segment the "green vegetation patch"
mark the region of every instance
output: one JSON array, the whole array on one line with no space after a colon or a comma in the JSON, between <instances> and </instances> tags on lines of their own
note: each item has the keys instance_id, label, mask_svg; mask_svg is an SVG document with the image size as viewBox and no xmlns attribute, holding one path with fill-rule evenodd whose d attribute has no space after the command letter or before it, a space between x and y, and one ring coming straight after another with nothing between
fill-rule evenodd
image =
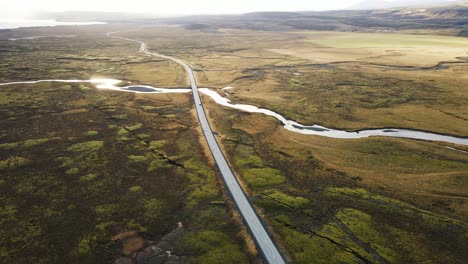
<instances>
[{"instance_id":1,"label":"green vegetation patch","mask_svg":"<svg viewBox=\"0 0 468 264\"><path fill-rule=\"evenodd\" d=\"M171 166L166 160L158 156L154 156L154 157L151 161L147 169L148 172L152 172L163 168L170 168Z\"/></svg>"},{"instance_id":2,"label":"green vegetation patch","mask_svg":"<svg viewBox=\"0 0 468 264\"><path fill-rule=\"evenodd\" d=\"M299 231L294 229L294 220L285 215L279 215L275 217L277 229L283 234L290 251L296 263L358 263L362 262L369 263L397 263L401 260L399 254L393 249L394 245L386 230L383 226L378 226L370 215L358 210L349 208L345 208L338 211L331 221L318 228Z\"/></svg>"},{"instance_id":3,"label":"green vegetation patch","mask_svg":"<svg viewBox=\"0 0 468 264\"><path fill-rule=\"evenodd\" d=\"M144 162L148 160L148 157L144 156L133 155L129 155L128 157L131 161L136 162Z\"/></svg>"},{"instance_id":4,"label":"green vegetation patch","mask_svg":"<svg viewBox=\"0 0 468 264\"><path fill-rule=\"evenodd\" d=\"M164 206L163 207L163 202L158 199L154 198L146 200L143 202L144 212L144 216L149 220L156 221L161 216L161 212Z\"/></svg>"},{"instance_id":5,"label":"green vegetation patch","mask_svg":"<svg viewBox=\"0 0 468 264\"><path fill-rule=\"evenodd\" d=\"M139 123L137 123L131 126L127 127L126 128L130 131L134 131L143 127L143 124Z\"/></svg>"},{"instance_id":6,"label":"green vegetation patch","mask_svg":"<svg viewBox=\"0 0 468 264\"><path fill-rule=\"evenodd\" d=\"M48 142L52 140L57 140L61 138L59 137L55 137L53 138L32 139L18 142L6 143L0 144L0 149L4 149L8 150L9 149L13 149L19 147L25 147L27 148L32 147Z\"/></svg>"},{"instance_id":7,"label":"green vegetation patch","mask_svg":"<svg viewBox=\"0 0 468 264\"><path fill-rule=\"evenodd\" d=\"M141 190L143 190L141 186L135 185L137 186L133 186L129 188L129 191L133 193L139 193L143 191Z\"/></svg>"},{"instance_id":8,"label":"green vegetation patch","mask_svg":"<svg viewBox=\"0 0 468 264\"><path fill-rule=\"evenodd\" d=\"M345 188L330 187L326 189L327 195L347 199L352 199L361 202L366 202L378 207L413 218L420 218L424 224L434 227L439 227L454 228L455 225L461 227L464 225L461 221L420 209L410 204L394 199L379 195L369 193L366 189L360 188L355 189ZM466 234L466 229L462 233Z\"/></svg>"},{"instance_id":9,"label":"green vegetation patch","mask_svg":"<svg viewBox=\"0 0 468 264\"><path fill-rule=\"evenodd\" d=\"M243 175L249 185L253 187L262 187L278 185L286 182L285 178L279 170L271 168L252 168L250 169L244 170Z\"/></svg>"},{"instance_id":10,"label":"green vegetation patch","mask_svg":"<svg viewBox=\"0 0 468 264\"><path fill-rule=\"evenodd\" d=\"M195 159L191 159L183 163L184 167L191 172L187 174L192 185L193 189L188 198L188 207L193 207L203 200L216 198L220 194L216 185L216 179L214 174L212 170L205 164Z\"/></svg>"},{"instance_id":11,"label":"green vegetation patch","mask_svg":"<svg viewBox=\"0 0 468 264\"><path fill-rule=\"evenodd\" d=\"M284 193L277 190L268 190L263 193L263 195L277 202L283 206L285 206L289 208L297 209L305 206L311 202L307 199L303 197L298 197L290 196Z\"/></svg>"},{"instance_id":12,"label":"green vegetation patch","mask_svg":"<svg viewBox=\"0 0 468 264\"><path fill-rule=\"evenodd\" d=\"M127 115L125 114L122 114L118 115L113 115L112 118L120 120L124 120L127 119Z\"/></svg>"},{"instance_id":13,"label":"green vegetation patch","mask_svg":"<svg viewBox=\"0 0 468 264\"><path fill-rule=\"evenodd\" d=\"M235 164L237 166L242 167L246 166L253 167L262 167L265 165L264 164L261 158L256 154L255 149L251 146L246 145L242 144L240 144L236 146Z\"/></svg>"},{"instance_id":14,"label":"green vegetation patch","mask_svg":"<svg viewBox=\"0 0 468 264\"><path fill-rule=\"evenodd\" d=\"M337 244L343 249L348 249L353 252L353 254L368 263L379 263L386 262L395 263L395 261L398 257L398 255L395 251L391 249L392 244L383 228L379 231L371 216L361 211L348 208L340 210L332 221L322 226L321 229L314 232L319 236L335 242Z\"/></svg>"},{"instance_id":15,"label":"green vegetation patch","mask_svg":"<svg viewBox=\"0 0 468 264\"><path fill-rule=\"evenodd\" d=\"M148 139L152 136L151 135L144 133L140 134L139 135L138 133L137 138L142 139Z\"/></svg>"},{"instance_id":16,"label":"green vegetation patch","mask_svg":"<svg viewBox=\"0 0 468 264\"><path fill-rule=\"evenodd\" d=\"M96 235L90 236L92 235L88 235L84 237L79 241L77 251L78 255L83 256L89 255L91 253L91 249L95 248L97 243L97 237Z\"/></svg>"},{"instance_id":17,"label":"green vegetation patch","mask_svg":"<svg viewBox=\"0 0 468 264\"><path fill-rule=\"evenodd\" d=\"M166 143L166 141L162 141L164 140L160 141L151 141L150 144L150 148L153 149L158 149L163 147Z\"/></svg>"},{"instance_id":18,"label":"green vegetation patch","mask_svg":"<svg viewBox=\"0 0 468 264\"><path fill-rule=\"evenodd\" d=\"M257 156L253 155L252 156L246 157L236 157L236 158L235 162L237 166L248 166L259 167L263 167L263 162L261 158Z\"/></svg>"},{"instance_id":19,"label":"green vegetation patch","mask_svg":"<svg viewBox=\"0 0 468 264\"><path fill-rule=\"evenodd\" d=\"M344 226L340 227L353 234L362 244L369 245L368 252L371 252L372 257L380 257L391 263L394 263L398 260L399 256L391 247L391 243L388 239L388 235L377 230L374 222L371 216L361 211L349 208L341 209L336 215L336 217Z\"/></svg>"},{"instance_id":20,"label":"green vegetation patch","mask_svg":"<svg viewBox=\"0 0 468 264\"><path fill-rule=\"evenodd\" d=\"M246 256L240 252L239 246L232 242L232 239L223 233L214 231L205 231L194 234L190 234L186 239L186 243L189 250L199 256L194 259L194 263L204 263L208 264L223 263L249 263L249 262Z\"/></svg>"},{"instance_id":21,"label":"green vegetation patch","mask_svg":"<svg viewBox=\"0 0 468 264\"><path fill-rule=\"evenodd\" d=\"M88 182L92 181L97 178L97 175L95 174L87 174L89 175L82 176L80 179L81 182Z\"/></svg>"},{"instance_id":22,"label":"green vegetation patch","mask_svg":"<svg viewBox=\"0 0 468 264\"><path fill-rule=\"evenodd\" d=\"M84 142L75 144L68 148L69 151L78 152L88 152L86 151L92 152L96 151L102 148L104 144L104 142L102 141L87 141L89 142Z\"/></svg>"},{"instance_id":23,"label":"green vegetation patch","mask_svg":"<svg viewBox=\"0 0 468 264\"><path fill-rule=\"evenodd\" d=\"M68 170L67 169L66 174L73 175L78 173L79 171L79 169L77 168L72 168Z\"/></svg>"},{"instance_id":24,"label":"green vegetation patch","mask_svg":"<svg viewBox=\"0 0 468 264\"><path fill-rule=\"evenodd\" d=\"M83 135L88 136L95 136L99 134L99 132L97 131L88 131L84 133L83 134Z\"/></svg>"},{"instance_id":25,"label":"green vegetation patch","mask_svg":"<svg viewBox=\"0 0 468 264\"><path fill-rule=\"evenodd\" d=\"M21 167L27 165L31 163L31 160L28 159L23 157L15 156L16 157L11 157L5 160L1 160L0 163L0 169L13 169L19 167Z\"/></svg>"},{"instance_id":26,"label":"green vegetation patch","mask_svg":"<svg viewBox=\"0 0 468 264\"><path fill-rule=\"evenodd\" d=\"M321 264L338 263L360 263L360 260L350 252L342 250L339 246L324 238L323 238L309 234L305 234L285 226L283 223L290 221L285 215L276 217L277 223L276 221L275 226L288 246L288 249L293 258L294 263L304 264L315 263Z\"/></svg>"},{"instance_id":27,"label":"green vegetation patch","mask_svg":"<svg viewBox=\"0 0 468 264\"><path fill-rule=\"evenodd\" d=\"M158 109L158 107L153 106L149 106L146 105L142 106L139 107L146 111L149 111Z\"/></svg>"}]
</instances>

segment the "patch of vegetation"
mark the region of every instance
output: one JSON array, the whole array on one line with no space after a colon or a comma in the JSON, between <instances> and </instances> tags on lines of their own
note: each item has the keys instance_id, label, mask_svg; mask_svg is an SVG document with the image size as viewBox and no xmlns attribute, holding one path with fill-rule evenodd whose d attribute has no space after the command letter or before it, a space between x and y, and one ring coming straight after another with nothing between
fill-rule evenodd
<instances>
[{"instance_id":1,"label":"patch of vegetation","mask_svg":"<svg viewBox=\"0 0 468 264\"><path fill-rule=\"evenodd\" d=\"M75 144L68 148L69 151L78 152L93 152L98 150L102 148L104 144L104 142L102 141L86 141L88 142L84 142Z\"/></svg>"},{"instance_id":2,"label":"patch of vegetation","mask_svg":"<svg viewBox=\"0 0 468 264\"><path fill-rule=\"evenodd\" d=\"M56 138L52 138L32 139L18 142L6 143L0 144L0 149L4 149L7 150L21 147L28 148L36 146L40 144L43 144L50 141L54 140L58 140L61 138L54 137Z\"/></svg>"},{"instance_id":3,"label":"patch of vegetation","mask_svg":"<svg viewBox=\"0 0 468 264\"><path fill-rule=\"evenodd\" d=\"M28 159L23 157L18 156L9 157L9 158L5 160L0 160L0 170L2 169L4 170L13 169L27 165L31 163L31 160Z\"/></svg>"},{"instance_id":4,"label":"patch of vegetation","mask_svg":"<svg viewBox=\"0 0 468 264\"><path fill-rule=\"evenodd\" d=\"M159 108L158 107L145 105L144 106L140 106L143 110L148 111L154 110Z\"/></svg>"},{"instance_id":5,"label":"patch of vegetation","mask_svg":"<svg viewBox=\"0 0 468 264\"><path fill-rule=\"evenodd\" d=\"M245 255L239 254L239 249L237 245L230 242L229 243L230 239L225 234L214 231L206 231L191 235L187 239L188 246L188 250L195 253L195 255L199 255L199 257L192 259L198 263L249 263L249 262Z\"/></svg>"},{"instance_id":6,"label":"patch of vegetation","mask_svg":"<svg viewBox=\"0 0 468 264\"><path fill-rule=\"evenodd\" d=\"M129 191L133 193L138 193L142 192L142 187L140 186L133 186L129 188Z\"/></svg>"},{"instance_id":7,"label":"patch of vegetation","mask_svg":"<svg viewBox=\"0 0 468 264\"><path fill-rule=\"evenodd\" d=\"M379 195L372 194L363 188L358 189L342 188L330 187L325 190L330 196L338 196L345 199L351 198L359 202L366 202L378 207L382 207L389 211L394 211L399 214L405 215L409 217L417 217L422 223L435 226L439 228L443 227L452 228L458 226L463 229L463 223L457 220L444 216L435 214L425 210L420 209L412 205L393 199ZM468 233L459 233L460 236L468 235Z\"/></svg>"},{"instance_id":8,"label":"patch of vegetation","mask_svg":"<svg viewBox=\"0 0 468 264\"><path fill-rule=\"evenodd\" d=\"M290 196L277 190L267 190L263 192L263 195L288 208L297 209L305 206L311 202L307 199L302 197L298 197Z\"/></svg>"},{"instance_id":9,"label":"patch of vegetation","mask_svg":"<svg viewBox=\"0 0 468 264\"><path fill-rule=\"evenodd\" d=\"M126 129L128 129L130 131L134 131L138 129L142 128L143 124L139 123L136 123L136 124L126 127Z\"/></svg>"},{"instance_id":10,"label":"patch of vegetation","mask_svg":"<svg viewBox=\"0 0 468 264\"><path fill-rule=\"evenodd\" d=\"M129 159L134 162L145 162L149 159L145 156L139 156L135 155L131 155L127 157L129 158Z\"/></svg>"},{"instance_id":11,"label":"patch of vegetation","mask_svg":"<svg viewBox=\"0 0 468 264\"><path fill-rule=\"evenodd\" d=\"M226 203L210 204L224 199L219 190L213 168L203 158L196 134L184 127L194 127L188 105L178 103L175 120L162 117L171 102L148 102L157 108L147 113L132 107L136 100L132 94L83 89L77 84L71 84L71 89L61 89L62 84L54 83L17 87L2 87L0 97L0 127L9 127L0 131L2 142L0 149L0 169L3 173L0 182L0 235L1 255L6 262L22 264L29 263L77 263L84 264L111 263L122 255L121 249L112 238L131 230L146 232L148 239L157 242L177 228L177 222L183 222L182 236L171 240L171 250L191 262L202 256L208 259L217 254L211 249L189 251L187 237L208 231L216 232L224 237L229 253L239 259L247 259L242 242L236 235L239 230L232 220ZM88 111L74 111L83 105L90 106ZM127 128L127 133L119 135L121 128ZM112 118L119 115L126 118ZM127 141L121 141L123 135Z\"/></svg>"},{"instance_id":12,"label":"patch of vegetation","mask_svg":"<svg viewBox=\"0 0 468 264\"><path fill-rule=\"evenodd\" d=\"M258 167L260 168L264 166L263 162L260 157L256 154L254 148L251 146L246 145L242 144L238 144L236 148L237 156L236 154L235 162L236 166L241 167Z\"/></svg>"},{"instance_id":13,"label":"patch of vegetation","mask_svg":"<svg viewBox=\"0 0 468 264\"><path fill-rule=\"evenodd\" d=\"M80 181L84 182L88 182L92 181L97 178L97 175L95 174L87 174L89 175L82 176L80 179Z\"/></svg>"},{"instance_id":14,"label":"patch of vegetation","mask_svg":"<svg viewBox=\"0 0 468 264\"><path fill-rule=\"evenodd\" d=\"M464 168L462 155L449 152L435 145L394 139L368 139L359 141L324 139L316 137L308 138L301 136L284 137L275 122L263 122L256 116L237 112L210 105L216 109L209 114L215 120L216 128L225 138L224 143L235 169L248 185L255 205L263 209L267 221L274 227L295 263L412 263L422 260L452 262L458 263L465 258L462 250L456 250L462 245L468 231L462 221L449 210L443 215L422 200L437 200L424 195L421 199L408 198L401 195L401 187L372 188L372 180L394 181L397 175L400 182L404 179L410 183L413 178L431 172L430 177L442 172L458 174ZM272 168L287 176L287 181L273 187L253 186L245 175L245 171ZM245 162L251 155L262 162ZM252 124L259 125L262 129L252 129ZM452 188L448 183L443 188ZM255 178L252 173L250 180Z\"/></svg>"},{"instance_id":15,"label":"patch of vegetation","mask_svg":"<svg viewBox=\"0 0 468 264\"><path fill-rule=\"evenodd\" d=\"M249 185L253 187L263 187L279 185L285 183L285 178L280 171L272 168L253 168L244 171L242 175L246 180Z\"/></svg>"},{"instance_id":16,"label":"patch of vegetation","mask_svg":"<svg viewBox=\"0 0 468 264\"><path fill-rule=\"evenodd\" d=\"M66 174L73 175L78 173L79 171L79 169L77 168L72 168L68 170L67 169Z\"/></svg>"},{"instance_id":17,"label":"patch of vegetation","mask_svg":"<svg viewBox=\"0 0 468 264\"><path fill-rule=\"evenodd\" d=\"M280 224L276 224L275 226L287 245L293 258L295 263L321 263L325 264L332 263L359 263L359 259L351 253L341 250L339 246L326 239L315 236L311 236L310 234L306 234L284 226ZM278 218L282 223L288 218L285 216L278 216Z\"/></svg>"},{"instance_id":18,"label":"patch of vegetation","mask_svg":"<svg viewBox=\"0 0 468 264\"><path fill-rule=\"evenodd\" d=\"M202 163L196 159L191 159L183 163L184 167L192 172L188 176L194 188L192 192L190 193L189 198L188 206L191 207L197 205L200 201L210 199L214 199L219 195L219 191L215 188L216 184L214 175L212 170Z\"/></svg>"},{"instance_id":19,"label":"patch of vegetation","mask_svg":"<svg viewBox=\"0 0 468 264\"><path fill-rule=\"evenodd\" d=\"M99 132L97 131L88 131L83 134L86 136L95 136L99 134Z\"/></svg>"}]
</instances>

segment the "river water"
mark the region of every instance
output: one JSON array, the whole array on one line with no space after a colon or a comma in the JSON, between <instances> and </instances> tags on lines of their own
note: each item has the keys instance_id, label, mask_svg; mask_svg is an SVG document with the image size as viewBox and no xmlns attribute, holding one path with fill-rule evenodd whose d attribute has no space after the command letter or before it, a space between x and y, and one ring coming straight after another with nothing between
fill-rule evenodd
<instances>
[{"instance_id":1,"label":"river water","mask_svg":"<svg viewBox=\"0 0 468 264\"><path fill-rule=\"evenodd\" d=\"M285 129L298 133L310 135L316 135L334 138L347 139L351 139L364 138L374 136L395 137L431 141L438 141L463 145L468 145L468 138L463 138L439 134L415 130L393 128L379 129L371 129L351 132L342 130L333 129L318 125L306 126L291 120L289 120L277 113L267 109L263 109L252 105L238 104L233 103L226 97L220 95L216 91L204 88L200 88L200 92L208 96L217 103L224 106L252 113L259 113L274 117L275 118L283 123Z\"/></svg>"},{"instance_id":2,"label":"river water","mask_svg":"<svg viewBox=\"0 0 468 264\"><path fill-rule=\"evenodd\" d=\"M119 87L118 84L122 82L121 80L113 79L104 79L94 78L96 79L84 80L77 80L53 79L49 79L33 81L25 81L4 83L0 83L0 86L14 85L23 84L34 84L48 82L73 83L90 83L94 84L96 88L101 89L113 90L118 91L124 92L141 93L187 93L191 92L191 89L186 89L158 88L150 86L144 85L134 85Z\"/></svg>"},{"instance_id":3,"label":"river water","mask_svg":"<svg viewBox=\"0 0 468 264\"><path fill-rule=\"evenodd\" d=\"M376 129L370 129L358 131L348 131L333 129L318 125L307 126L288 119L277 113L268 109L259 108L253 105L239 104L233 103L225 96L220 95L217 91L206 88L199 88L200 92L209 97L217 103L223 106L252 113L258 113L273 117L280 121L287 130L302 134L311 135L315 135L333 138L346 139L353 139L364 138L374 136L404 138L429 141L437 141L468 146L468 138L457 137L446 135L415 130L394 128ZM91 79L89 80L46 80L0 83L1 86L20 84L31 84L45 82L82 83L92 83L99 89L104 89L124 92L141 93L189 93L192 89L183 88L179 89L163 88L158 88L146 85L133 85L120 87L116 86L122 81L114 79Z\"/></svg>"}]
</instances>

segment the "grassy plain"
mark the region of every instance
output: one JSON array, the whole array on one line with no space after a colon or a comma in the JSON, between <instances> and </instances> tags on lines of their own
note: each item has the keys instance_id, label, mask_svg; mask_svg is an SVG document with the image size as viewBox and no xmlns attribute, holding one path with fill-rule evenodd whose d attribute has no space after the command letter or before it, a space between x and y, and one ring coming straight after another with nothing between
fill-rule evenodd
<instances>
[{"instance_id":1,"label":"grassy plain","mask_svg":"<svg viewBox=\"0 0 468 264\"><path fill-rule=\"evenodd\" d=\"M286 249L295 263L413 263L422 261L428 263L464 263L467 258L463 248L468 232L466 221L468 217L468 208L466 198L468 159L465 153L444 148L436 144L398 139L373 138L354 140L342 140L296 134L285 130L275 120L256 114L250 114L222 108L210 101L207 107L215 129L221 133L220 139L237 174L245 183L254 203L277 233L277 238ZM251 176L253 170L258 177Z\"/></svg>"},{"instance_id":2,"label":"grassy plain","mask_svg":"<svg viewBox=\"0 0 468 264\"><path fill-rule=\"evenodd\" d=\"M0 81L4 82L18 80L31 80L48 78L53 79L71 79L79 77L85 79L102 77L119 79L136 84L144 84L165 87L184 87L188 85L183 69L175 64L150 56L137 53L139 45L108 38L105 33L115 31L129 29L124 26L94 26L80 29L65 27L53 28L21 29L8 33L2 33L0 37L2 48L0 52L2 59L0 65L1 72ZM12 41L7 39L17 39Z\"/></svg>"},{"instance_id":3,"label":"grassy plain","mask_svg":"<svg viewBox=\"0 0 468 264\"><path fill-rule=\"evenodd\" d=\"M375 138L356 140L340 140L294 134L284 130L278 122L262 115L249 114L222 108L206 99L210 115L231 163L257 207L264 215L293 261L297 263L464 263L468 258L462 248L468 232L466 222L468 210L466 205L467 161L465 153L445 148L437 144L399 139ZM318 32L277 32L222 30L206 32L184 30L179 27L165 33L163 28L132 32L132 37L148 40L151 48L189 61L196 68L201 85L218 88L231 85L235 89L225 90L233 101L266 107L305 124L319 123L327 126L348 129L359 129L373 127L403 127L464 136L468 135L466 106L468 99L465 83L467 78L465 58L464 39L451 37L431 42L431 37L397 34L398 35ZM348 44L329 39L338 36L345 38ZM277 46L291 54L276 53ZM450 52L438 54L447 46ZM365 39L359 46L355 41ZM152 33L160 39L153 40ZM177 35L188 36L186 40Z\"/></svg>"},{"instance_id":4,"label":"grassy plain","mask_svg":"<svg viewBox=\"0 0 468 264\"><path fill-rule=\"evenodd\" d=\"M326 126L352 130L376 127L403 127L464 136L468 134L466 123L468 117L464 106L468 104L466 64L468 43L466 38L445 36L380 33L306 32L302 31L284 32L256 31L222 29L214 31L187 30L176 27L152 27L126 33L125 35L148 41L150 48L186 60L196 69L199 82L203 86L217 88L232 86L236 89L227 91L235 101L269 108L304 124L321 124Z\"/></svg>"},{"instance_id":5,"label":"grassy plain","mask_svg":"<svg viewBox=\"0 0 468 264\"><path fill-rule=\"evenodd\" d=\"M219 187L215 171L206 158L198 139L197 122L191 117L191 95L139 95L98 90L87 84L40 83L36 84L4 86L0 88L0 255L4 263L111 263L117 258L127 254L118 239L129 232L143 232L146 241L164 242L163 250L169 250L186 263L246 263L253 260L246 252L244 240ZM0 82L54 78L85 79L95 76L123 79L127 82L166 86L180 86L185 84L185 77L174 64L136 54L137 46L114 42L102 34L116 29L111 27L90 27L86 34L68 38L45 38L30 40L0 41L3 67ZM65 27L13 34L67 34ZM183 223L183 228L178 230L178 222Z\"/></svg>"},{"instance_id":6,"label":"grassy plain","mask_svg":"<svg viewBox=\"0 0 468 264\"><path fill-rule=\"evenodd\" d=\"M301 32L296 34L306 37L304 45L292 48L280 49L271 49L271 51L307 59L313 62L321 63L325 63L341 61L358 61L378 64L398 66L410 66L429 67L435 65L441 61L458 61L456 57L466 57L467 53L468 39L460 37L446 36L424 35L389 33L376 33L320 32Z\"/></svg>"},{"instance_id":7,"label":"grassy plain","mask_svg":"<svg viewBox=\"0 0 468 264\"><path fill-rule=\"evenodd\" d=\"M205 99L208 111L228 158L256 206L274 231L275 236L295 263L465 263L467 259L464 245L468 236L466 195L468 162L466 154L433 143L383 138L340 140L300 135L285 131L278 122L264 116L224 109ZM161 236L182 216L186 217L190 234L180 252L194 254L193 262L212 263L227 256L247 261L240 242L233 238L237 231L223 203L212 171L200 150L194 130L196 120L191 118L188 95L167 95L142 96L97 92L86 86L48 86L42 83L37 90L47 92L47 87L67 91L67 96L53 91L48 95L31 97L24 86L5 90L4 127L11 126L0 138L4 148L0 165L7 168L7 184L1 185L11 196L1 198L9 209L4 211L17 218L17 211L26 219L42 219L33 210L18 211L22 186L31 182L18 177L28 175L27 179L44 180L25 168L43 169L45 175L60 176L59 192L54 199L62 199L55 210L88 198L85 209L92 212L85 237L96 237L104 241L108 234L100 232L97 226L110 221L137 224ZM268 108L305 124L319 124L346 129L359 129L373 127L405 127L464 136L468 135L466 106L468 102L466 66L460 46L465 41L454 37L449 53L439 54L441 44L430 43L419 53L414 47L430 40L412 35L396 35L412 47L393 46L390 35L378 34L390 42L377 41L373 36L353 33L307 32L277 32L223 29L202 31L158 26L121 34L146 41L149 49L186 60L194 67L201 85L215 88L236 87L227 91L233 100ZM105 69L102 75L139 83L173 87L186 85L180 68L168 63L134 55L135 44L96 36L96 43L90 42L88 37L62 40L73 49L59 52L81 58L70 66L81 70L63 73L52 71L61 67L53 50L48 54L49 64L39 64L38 72L16 69L13 65L27 62L9 56L5 81L26 78L94 76L94 71ZM48 237L55 229L37 226L35 249L62 241ZM88 191L83 184L101 179L100 174L118 176L118 181L109 177L103 178L99 189ZM77 242L60 248L54 256L64 256L63 252L79 252ZM173 162L168 164L151 158L154 149ZM7 55L14 54L18 45L3 41ZM62 100L75 97L79 105L70 109ZM157 220L144 210L165 210ZM23 243L15 236L6 238L2 244ZM89 53L91 57L104 56L112 60L82 60ZM14 245L5 249L15 256L21 255ZM69 236L78 242L83 233L77 231ZM28 252L24 261L37 260L38 256ZM50 149L54 154L44 158L38 154ZM58 108L56 116L40 112ZM81 211L72 207L73 216L82 217ZM145 200L132 198L143 190ZM71 223L63 220L66 226L62 230L73 230ZM103 111L112 117L93 117ZM90 51L75 52L83 44ZM150 142L137 148L136 143L141 140ZM30 126L29 115L39 119ZM38 60L38 56L32 49L28 55ZM361 35L367 43L356 45ZM440 61L458 62L435 66ZM342 46L341 38L345 38L349 46ZM107 162L94 164L96 157ZM88 257L103 256L94 251ZM68 259L77 260L76 255L66 255ZM52 46L58 39L43 43ZM7 228L13 225L12 221L3 223ZM29 43L23 39L25 51ZM61 123L51 117L60 116ZM125 202L114 202L119 197ZM73 129L66 127L71 121ZM114 65L113 60L123 60Z\"/></svg>"}]
</instances>

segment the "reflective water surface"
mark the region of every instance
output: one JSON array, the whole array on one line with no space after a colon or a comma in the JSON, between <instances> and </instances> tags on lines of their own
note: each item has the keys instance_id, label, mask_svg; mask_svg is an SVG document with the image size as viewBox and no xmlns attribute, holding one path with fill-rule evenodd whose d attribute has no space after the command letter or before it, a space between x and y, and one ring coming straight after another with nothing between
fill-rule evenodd
<instances>
[{"instance_id":1,"label":"reflective water surface","mask_svg":"<svg viewBox=\"0 0 468 264\"><path fill-rule=\"evenodd\" d=\"M0 29L13 29L25 27L42 27L61 26L82 25L86 25L107 24L104 22L64 22L52 20L13 20L7 19L9 20L0 19Z\"/></svg>"},{"instance_id":2,"label":"reflective water surface","mask_svg":"<svg viewBox=\"0 0 468 264\"><path fill-rule=\"evenodd\" d=\"M437 141L463 145L468 145L468 138L457 137L446 135L415 130L395 128L374 129L370 129L358 131L349 131L333 129L318 125L307 126L288 119L279 114L268 109L259 108L252 105L240 104L232 103L229 98L221 95L216 91L206 88L198 88L201 93L208 96L218 104L243 111L254 113L259 113L273 117L283 123L285 129L298 133L309 135L315 135L333 138L348 139L355 139L376 136L403 138L430 141ZM20 84L31 84L45 82L83 83L92 83L99 89L104 89L124 92L141 93L189 93L192 89L184 88L175 89L167 88L158 88L146 85L133 85L120 87L116 86L123 81L112 79L91 79L89 80L46 80L0 83L0 86ZM231 86L226 89L232 89Z\"/></svg>"}]
</instances>

